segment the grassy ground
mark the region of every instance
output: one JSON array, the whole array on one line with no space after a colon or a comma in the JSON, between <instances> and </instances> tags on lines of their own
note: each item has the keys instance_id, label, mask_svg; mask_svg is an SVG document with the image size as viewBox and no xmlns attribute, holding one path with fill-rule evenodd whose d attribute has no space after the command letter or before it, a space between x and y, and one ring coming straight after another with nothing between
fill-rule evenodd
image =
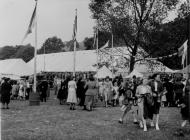
<instances>
[{"instance_id":1,"label":"grassy ground","mask_svg":"<svg viewBox=\"0 0 190 140\"><path fill-rule=\"evenodd\" d=\"M155 140L190 140L190 129L189 124L185 129L186 132L185 137L177 137L173 135L175 131L179 128L181 119L179 109L175 108L161 108L160 125L160 131L157 131L153 128L148 127L148 132L143 132L143 130L133 123L132 114L131 116L130 112L126 119L126 123L122 125L117 122L121 114L121 110L117 107L111 108L97 107L94 111L90 112L84 111L79 107L74 111L70 111L68 105L59 105L53 94L46 104L42 102L40 106L29 106L27 101L17 101L15 100L11 102L9 110L1 110L1 130L2 140L89 140L87 139L94 140Z\"/></svg>"}]
</instances>

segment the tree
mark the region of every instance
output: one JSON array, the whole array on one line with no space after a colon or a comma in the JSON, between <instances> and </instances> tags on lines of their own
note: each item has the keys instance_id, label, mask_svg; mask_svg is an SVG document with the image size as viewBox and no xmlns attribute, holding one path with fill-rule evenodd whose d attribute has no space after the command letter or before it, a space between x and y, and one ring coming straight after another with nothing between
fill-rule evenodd
<instances>
[{"instance_id":1,"label":"tree","mask_svg":"<svg viewBox=\"0 0 190 140\"><path fill-rule=\"evenodd\" d=\"M113 34L115 40L124 42L128 49L131 55L130 60L130 71L132 71L136 62L140 60L134 58L137 54L139 47L146 48L153 45L150 33L151 31L159 26L167 16L168 12L169 11L175 8L178 3L178 0L164 0L160 1L156 0L91 0L90 6L90 10L91 10L93 14L93 18L97 20L97 25L99 30L109 32ZM150 54L144 57L151 56L151 52L148 53Z\"/></svg>"},{"instance_id":2,"label":"tree","mask_svg":"<svg viewBox=\"0 0 190 140\"><path fill-rule=\"evenodd\" d=\"M13 57L16 51L16 49L12 46L6 46L2 48L1 47L0 54L0 59L8 59Z\"/></svg>"},{"instance_id":3,"label":"tree","mask_svg":"<svg viewBox=\"0 0 190 140\"><path fill-rule=\"evenodd\" d=\"M45 50L45 54L51 53L62 52L64 51L64 48L65 46L61 39L56 37L55 35L54 37L53 37L46 39L46 40L43 44L41 48L38 50L38 54L44 54L44 50Z\"/></svg>"},{"instance_id":4,"label":"tree","mask_svg":"<svg viewBox=\"0 0 190 140\"><path fill-rule=\"evenodd\" d=\"M65 43L67 44L65 44L67 47L68 49L69 47L69 51L73 51L74 49L74 41L72 40L69 41ZM76 48L79 48L79 43L77 41L76 46Z\"/></svg>"},{"instance_id":5,"label":"tree","mask_svg":"<svg viewBox=\"0 0 190 140\"><path fill-rule=\"evenodd\" d=\"M24 46L22 45L16 46L17 51L16 52L14 55L15 58L21 58L26 62L30 61L34 56L34 47L29 44L25 45Z\"/></svg>"},{"instance_id":6,"label":"tree","mask_svg":"<svg viewBox=\"0 0 190 140\"><path fill-rule=\"evenodd\" d=\"M13 46L6 46L1 48L0 51L0 59L4 59L17 58L21 58L26 62L27 62L33 58L34 54L34 47L33 47L29 44L25 45L21 45Z\"/></svg>"},{"instance_id":7,"label":"tree","mask_svg":"<svg viewBox=\"0 0 190 140\"><path fill-rule=\"evenodd\" d=\"M94 38L92 37L88 38L87 36L84 40L84 44L86 48L86 50L91 50L96 48L93 46L94 42Z\"/></svg>"}]
</instances>

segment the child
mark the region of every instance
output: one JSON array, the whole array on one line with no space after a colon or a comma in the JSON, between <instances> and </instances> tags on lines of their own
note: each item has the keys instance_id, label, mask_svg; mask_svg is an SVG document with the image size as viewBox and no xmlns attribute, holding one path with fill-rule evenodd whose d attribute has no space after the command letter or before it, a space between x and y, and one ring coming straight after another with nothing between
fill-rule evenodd
<instances>
[{"instance_id":1,"label":"child","mask_svg":"<svg viewBox=\"0 0 190 140\"><path fill-rule=\"evenodd\" d=\"M162 105L161 103L162 108L163 107L165 107L167 101L166 98L167 91L166 88L165 88L161 98Z\"/></svg>"},{"instance_id":2,"label":"child","mask_svg":"<svg viewBox=\"0 0 190 140\"><path fill-rule=\"evenodd\" d=\"M126 89L124 95L123 93L123 98L124 98L122 102L123 106L122 104L121 111L123 112L121 118L119 119L119 123L121 123L122 125L125 115L126 117L126 114L130 111L133 104L132 91L128 89Z\"/></svg>"},{"instance_id":3,"label":"child","mask_svg":"<svg viewBox=\"0 0 190 140\"><path fill-rule=\"evenodd\" d=\"M116 106L117 105L117 101L119 94L118 88L119 89L117 82L114 83L113 92L113 106Z\"/></svg>"}]
</instances>

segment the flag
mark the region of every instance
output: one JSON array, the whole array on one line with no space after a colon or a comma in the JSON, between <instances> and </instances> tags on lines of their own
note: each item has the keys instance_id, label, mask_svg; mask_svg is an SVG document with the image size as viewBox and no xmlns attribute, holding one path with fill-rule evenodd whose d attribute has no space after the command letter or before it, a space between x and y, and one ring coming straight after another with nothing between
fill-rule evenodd
<instances>
[{"instance_id":1,"label":"flag","mask_svg":"<svg viewBox=\"0 0 190 140\"><path fill-rule=\"evenodd\" d=\"M182 62L181 60L182 65L185 65L187 63L185 62L187 55L187 51L188 45L187 44L188 40L186 40L183 44L178 50L178 55L181 56L182 56Z\"/></svg>"},{"instance_id":2,"label":"flag","mask_svg":"<svg viewBox=\"0 0 190 140\"><path fill-rule=\"evenodd\" d=\"M36 3L31 19L30 20L30 21L27 31L22 41L23 44L23 42L26 38L28 34L32 33L32 30L35 25L36 18L36 14L37 2Z\"/></svg>"},{"instance_id":3,"label":"flag","mask_svg":"<svg viewBox=\"0 0 190 140\"><path fill-rule=\"evenodd\" d=\"M77 28L77 14L76 14L73 26L73 40L76 41Z\"/></svg>"},{"instance_id":4,"label":"flag","mask_svg":"<svg viewBox=\"0 0 190 140\"><path fill-rule=\"evenodd\" d=\"M102 47L99 49L102 50L108 47L109 45L109 39L106 44Z\"/></svg>"},{"instance_id":5,"label":"flag","mask_svg":"<svg viewBox=\"0 0 190 140\"><path fill-rule=\"evenodd\" d=\"M95 48L97 42L98 36L98 28L96 28L96 30L94 34L94 39L93 48Z\"/></svg>"}]
</instances>

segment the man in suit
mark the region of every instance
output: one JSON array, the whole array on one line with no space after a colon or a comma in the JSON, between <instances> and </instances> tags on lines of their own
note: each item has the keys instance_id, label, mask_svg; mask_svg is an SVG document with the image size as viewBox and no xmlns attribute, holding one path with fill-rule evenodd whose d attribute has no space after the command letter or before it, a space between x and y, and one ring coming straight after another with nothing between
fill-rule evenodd
<instances>
[{"instance_id":1,"label":"man in suit","mask_svg":"<svg viewBox=\"0 0 190 140\"><path fill-rule=\"evenodd\" d=\"M159 120L159 114L161 103L161 98L163 90L164 90L163 85L160 78L160 74L154 74L152 77L153 80L150 82L150 85L153 93L154 105L152 110L156 117L156 130L159 130L159 124L158 126ZM153 122L151 122L151 126L153 127L154 126Z\"/></svg>"}]
</instances>

